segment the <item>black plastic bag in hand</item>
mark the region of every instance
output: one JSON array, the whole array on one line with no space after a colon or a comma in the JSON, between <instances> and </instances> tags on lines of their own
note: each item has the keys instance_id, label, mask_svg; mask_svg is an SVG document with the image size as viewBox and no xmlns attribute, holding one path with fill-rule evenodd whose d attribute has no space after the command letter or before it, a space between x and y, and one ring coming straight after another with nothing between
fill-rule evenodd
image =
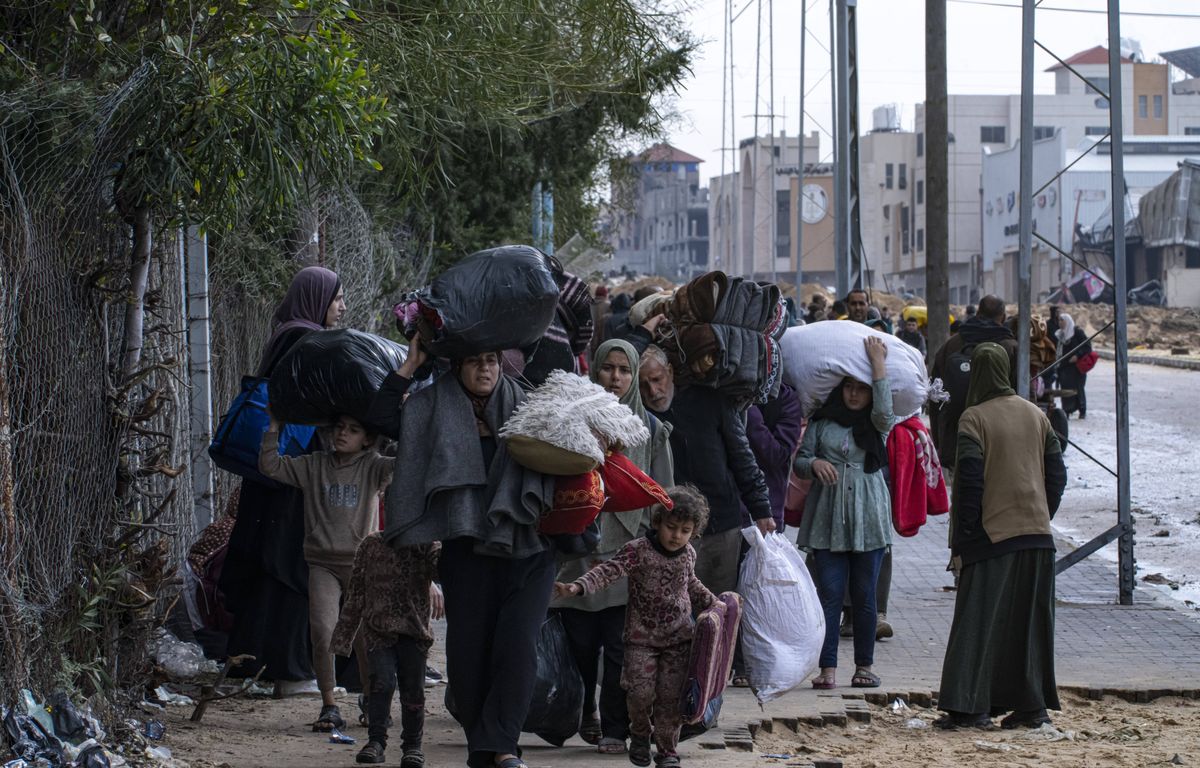
<instances>
[{"instance_id":1,"label":"black plastic bag in hand","mask_svg":"<svg viewBox=\"0 0 1200 768\"><path fill-rule=\"evenodd\" d=\"M559 748L578 731L583 709L583 682L571 652L568 639L560 617L554 613L542 624L537 645L537 669L533 693L528 713L522 731L532 733Z\"/></svg>"},{"instance_id":2,"label":"black plastic bag in hand","mask_svg":"<svg viewBox=\"0 0 1200 768\"><path fill-rule=\"evenodd\" d=\"M485 352L524 348L539 342L554 318L559 296L559 289L544 254L531 246L510 245L477 252L446 270L416 296L421 303L438 313L441 323L433 338L423 339L430 350L437 356L457 359Z\"/></svg>"},{"instance_id":3,"label":"black plastic bag in hand","mask_svg":"<svg viewBox=\"0 0 1200 768\"><path fill-rule=\"evenodd\" d=\"M350 415L372 428L366 418L372 401L387 375L400 367L408 353L404 346L378 336L351 329L313 331L302 337L276 366L267 388L271 411L280 421L293 424L329 424L342 414Z\"/></svg>"}]
</instances>

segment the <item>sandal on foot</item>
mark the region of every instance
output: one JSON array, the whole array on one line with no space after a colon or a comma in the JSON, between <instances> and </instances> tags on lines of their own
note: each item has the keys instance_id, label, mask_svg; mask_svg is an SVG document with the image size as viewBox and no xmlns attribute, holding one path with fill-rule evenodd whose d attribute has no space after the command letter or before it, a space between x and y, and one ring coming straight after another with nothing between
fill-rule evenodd
<instances>
[{"instance_id":1,"label":"sandal on foot","mask_svg":"<svg viewBox=\"0 0 1200 768\"><path fill-rule=\"evenodd\" d=\"M422 750L410 748L403 751L403 755L400 764L401 768L424 768L425 762L425 758Z\"/></svg>"},{"instance_id":2,"label":"sandal on foot","mask_svg":"<svg viewBox=\"0 0 1200 768\"><path fill-rule=\"evenodd\" d=\"M836 678L831 676L827 677L823 675L819 675L812 680L812 688L820 690L828 690L836 688Z\"/></svg>"},{"instance_id":3,"label":"sandal on foot","mask_svg":"<svg viewBox=\"0 0 1200 768\"><path fill-rule=\"evenodd\" d=\"M604 737L599 740L597 747L597 752L601 754L623 754L627 751L625 740L612 737Z\"/></svg>"},{"instance_id":4,"label":"sandal on foot","mask_svg":"<svg viewBox=\"0 0 1200 768\"><path fill-rule=\"evenodd\" d=\"M657 768L680 768L680 758L676 755L673 754L664 756L660 755L655 755L655 761Z\"/></svg>"},{"instance_id":5,"label":"sandal on foot","mask_svg":"<svg viewBox=\"0 0 1200 768\"><path fill-rule=\"evenodd\" d=\"M356 757L356 762L362 764L381 764L385 762L385 747L378 742L370 741L360 750Z\"/></svg>"},{"instance_id":6,"label":"sandal on foot","mask_svg":"<svg viewBox=\"0 0 1200 768\"><path fill-rule=\"evenodd\" d=\"M741 688L746 688L750 687L750 682L748 676L741 674L734 675L730 684L732 687Z\"/></svg>"},{"instance_id":7,"label":"sandal on foot","mask_svg":"<svg viewBox=\"0 0 1200 768\"><path fill-rule=\"evenodd\" d=\"M851 686L854 688L875 688L880 687L881 681L879 677L869 670L858 669L852 678Z\"/></svg>"},{"instance_id":8,"label":"sandal on foot","mask_svg":"<svg viewBox=\"0 0 1200 768\"><path fill-rule=\"evenodd\" d=\"M1002 719L1000 724L1003 729L1014 729L1022 727L1029 728L1038 728L1045 724L1050 724L1051 720L1046 711L1043 707L1042 709L1029 711L1015 711Z\"/></svg>"},{"instance_id":9,"label":"sandal on foot","mask_svg":"<svg viewBox=\"0 0 1200 768\"><path fill-rule=\"evenodd\" d=\"M312 728L314 732L329 732L336 729L342 729L346 727L346 723L340 714L339 708L335 705L324 705L321 709L318 719L312 723Z\"/></svg>"},{"instance_id":10,"label":"sandal on foot","mask_svg":"<svg viewBox=\"0 0 1200 768\"><path fill-rule=\"evenodd\" d=\"M644 768L651 764L650 743L648 736L642 737L632 736L630 740L628 751L629 759L632 764L640 768Z\"/></svg>"},{"instance_id":11,"label":"sandal on foot","mask_svg":"<svg viewBox=\"0 0 1200 768\"><path fill-rule=\"evenodd\" d=\"M580 724L578 732L582 740L589 745L596 745L601 741L602 735L601 725L599 720L595 716L584 719Z\"/></svg>"},{"instance_id":12,"label":"sandal on foot","mask_svg":"<svg viewBox=\"0 0 1200 768\"><path fill-rule=\"evenodd\" d=\"M994 726L990 717L983 713L976 714L970 713L948 712L932 722L932 726L936 728L949 731L973 728L983 730L993 730Z\"/></svg>"}]
</instances>

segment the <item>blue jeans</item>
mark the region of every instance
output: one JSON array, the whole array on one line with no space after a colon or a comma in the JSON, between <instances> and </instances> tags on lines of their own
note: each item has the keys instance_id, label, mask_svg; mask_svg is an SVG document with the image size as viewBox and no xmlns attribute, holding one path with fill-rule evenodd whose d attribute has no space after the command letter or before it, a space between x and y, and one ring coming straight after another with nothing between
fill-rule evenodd
<instances>
[{"instance_id":1,"label":"blue jeans","mask_svg":"<svg viewBox=\"0 0 1200 768\"><path fill-rule=\"evenodd\" d=\"M832 552L828 550L814 550L815 579L825 616L826 630L819 663L822 668L833 668L837 666L840 621L844 596L848 580L852 609L854 653L856 666L871 666L873 662L877 618L876 599L876 587L881 564L886 547L866 552Z\"/></svg>"}]
</instances>

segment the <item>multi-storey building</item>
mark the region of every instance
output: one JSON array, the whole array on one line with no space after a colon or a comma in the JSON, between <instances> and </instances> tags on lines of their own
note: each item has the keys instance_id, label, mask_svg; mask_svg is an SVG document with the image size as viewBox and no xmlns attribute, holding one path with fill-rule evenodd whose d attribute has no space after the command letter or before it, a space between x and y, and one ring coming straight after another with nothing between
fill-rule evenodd
<instances>
[{"instance_id":1,"label":"multi-storey building","mask_svg":"<svg viewBox=\"0 0 1200 768\"><path fill-rule=\"evenodd\" d=\"M628 157L623 167L615 171L611 190L612 202L608 226L609 241L613 249L612 270L659 275L674 280L687 280L706 271L709 257L709 213L708 190L700 186L699 166L701 159L665 143L659 143L639 154Z\"/></svg>"},{"instance_id":2,"label":"multi-storey building","mask_svg":"<svg viewBox=\"0 0 1200 768\"><path fill-rule=\"evenodd\" d=\"M949 250L951 301L966 304L982 288L985 265L982 234L986 203L983 197L982 168L985 154L1012 148L1020 137L1020 95L950 95L948 99L949 149ZM1088 138L1096 142L1108 132L1108 100L1101 94L1109 89L1107 49L1098 46L1066 59L1066 63L1088 79L1086 83L1060 64L1047 70L1055 75L1055 93L1034 95L1035 122L1033 141L1048 139L1060 133L1065 147L1075 147ZM1141 62L1136 54L1122 60L1123 128L1127 136L1200 134L1200 78L1171 82L1171 64ZM926 204L913 200L913 236L909 253L891 261L888 278L894 289L900 288L924 294L927 243L922 242L926 226ZM925 105L917 105L913 151L909 161L915 189L925 189ZM886 230L897 225L882 218L882 205L896 205L881 199L874 202ZM1170 60L1184 60L1182 51L1163 54ZM878 235L864 233L864 243Z\"/></svg>"}]
</instances>

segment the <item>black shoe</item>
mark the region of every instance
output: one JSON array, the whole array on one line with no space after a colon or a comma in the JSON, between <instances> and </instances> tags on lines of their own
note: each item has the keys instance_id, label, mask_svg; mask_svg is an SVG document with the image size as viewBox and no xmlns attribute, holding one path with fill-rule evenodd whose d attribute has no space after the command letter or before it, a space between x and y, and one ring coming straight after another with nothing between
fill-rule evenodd
<instances>
[{"instance_id":1,"label":"black shoe","mask_svg":"<svg viewBox=\"0 0 1200 768\"><path fill-rule=\"evenodd\" d=\"M938 729L950 731L952 730L973 728L983 730L993 730L994 726L990 717L984 714L948 712L933 722L933 726Z\"/></svg>"},{"instance_id":2,"label":"black shoe","mask_svg":"<svg viewBox=\"0 0 1200 768\"><path fill-rule=\"evenodd\" d=\"M356 757L356 762L362 764L381 764L385 762L385 748L380 742L370 741L360 751Z\"/></svg>"},{"instance_id":3,"label":"black shoe","mask_svg":"<svg viewBox=\"0 0 1200 768\"><path fill-rule=\"evenodd\" d=\"M1022 727L1027 728L1038 728L1045 724L1051 724L1051 720L1045 708L1037 710L1025 711L1016 711L1000 720L1002 729L1014 729Z\"/></svg>"},{"instance_id":4,"label":"black shoe","mask_svg":"<svg viewBox=\"0 0 1200 768\"><path fill-rule=\"evenodd\" d=\"M421 749L410 748L404 750L400 766L400 768L424 768L425 762L425 758Z\"/></svg>"},{"instance_id":5,"label":"black shoe","mask_svg":"<svg viewBox=\"0 0 1200 768\"><path fill-rule=\"evenodd\" d=\"M649 736L639 737L635 735L631 735L628 754L630 762L634 765L643 768L650 765L651 761L650 743Z\"/></svg>"}]
</instances>

